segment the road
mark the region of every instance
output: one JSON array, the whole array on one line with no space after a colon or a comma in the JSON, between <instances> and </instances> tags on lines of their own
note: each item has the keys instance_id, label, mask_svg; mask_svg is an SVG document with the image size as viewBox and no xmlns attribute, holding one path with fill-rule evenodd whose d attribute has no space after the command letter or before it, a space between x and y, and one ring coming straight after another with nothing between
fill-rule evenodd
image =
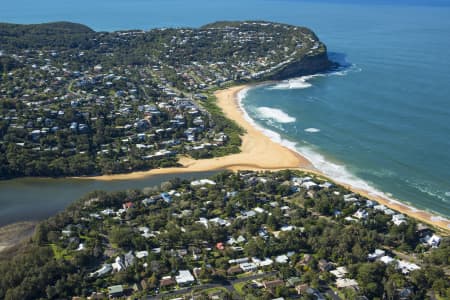
<instances>
[{"instance_id":1,"label":"road","mask_svg":"<svg viewBox=\"0 0 450 300\"><path fill-rule=\"evenodd\" d=\"M221 287L226 289L233 295L233 299L241 299L238 293L234 288L234 284L259 279L270 276L276 275L277 274L276 270L271 272L268 272L249 276L219 283L214 283L202 284L190 287L180 289L176 290L166 293L154 296L149 296L145 299L150 300L160 300L165 298L179 296L199 292L199 291L209 289ZM334 300L340 300L339 298Z\"/></svg>"}]
</instances>

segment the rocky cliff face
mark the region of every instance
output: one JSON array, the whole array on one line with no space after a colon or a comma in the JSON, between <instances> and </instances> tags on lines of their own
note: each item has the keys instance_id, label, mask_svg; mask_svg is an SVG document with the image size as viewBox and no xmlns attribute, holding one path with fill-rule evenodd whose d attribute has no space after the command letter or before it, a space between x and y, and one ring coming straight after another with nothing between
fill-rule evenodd
<instances>
[{"instance_id":1,"label":"rocky cliff face","mask_svg":"<svg viewBox=\"0 0 450 300\"><path fill-rule=\"evenodd\" d=\"M326 51L313 55L307 55L298 60L293 62L281 69L276 73L270 76L268 79L273 80L283 80L291 78L314 74L327 71L336 65L335 63L331 62L328 58L327 52Z\"/></svg>"}]
</instances>

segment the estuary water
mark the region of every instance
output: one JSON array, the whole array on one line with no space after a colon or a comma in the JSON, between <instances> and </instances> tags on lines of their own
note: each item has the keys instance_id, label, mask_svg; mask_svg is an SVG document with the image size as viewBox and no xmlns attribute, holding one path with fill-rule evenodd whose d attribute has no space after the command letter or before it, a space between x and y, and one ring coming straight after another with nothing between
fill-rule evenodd
<instances>
[{"instance_id":1,"label":"estuary water","mask_svg":"<svg viewBox=\"0 0 450 300\"><path fill-rule=\"evenodd\" d=\"M434 211L450 217L450 61L448 57L450 46L450 6L447 0L399 0L393 5L388 1L361 1L233 0L136 0L58 1L4 0L0 12L0 22L25 23L38 23L62 20L83 23L96 30L147 29L158 27L195 27L218 20L266 20L306 26L312 29L328 47L331 58L346 67L339 71L252 88L242 98L242 105L257 125L263 127L269 135L296 149L311 160L316 167L336 179L375 191L380 191L420 208ZM57 180L35 179L20 179L0 183L0 225L16 221L45 218L58 211L87 192L96 189L116 190L127 188L141 188L161 181L138 180L123 182L101 182L71 179Z\"/></svg>"},{"instance_id":2,"label":"estuary water","mask_svg":"<svg viewBox=\"0 0 450 300\"><path fill-rule=\"evenodd\" d=\"M149 188L159 186L163 183L177 177L183 180L188 180L199 179L212 176L220 171L211 171L209 172L199 172L159 175L154 175L138 179L105 181L99 180L67 178L58 179L44 178L23 178L4 181L0 181L0 226L21 221L37 221L45 219L53 215L62 210L74 201L93 191L100 190L111 192L118 191Z\"/></svg>"}]
</instances>

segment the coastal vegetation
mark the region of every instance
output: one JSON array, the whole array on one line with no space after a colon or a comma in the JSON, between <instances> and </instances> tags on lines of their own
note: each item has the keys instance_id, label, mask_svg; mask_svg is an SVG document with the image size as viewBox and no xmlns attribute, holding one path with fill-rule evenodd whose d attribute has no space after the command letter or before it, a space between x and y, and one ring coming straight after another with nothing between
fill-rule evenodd
<instances>
[{"instance_id":1,"label":"coastal vegetation","mask_svg":"<svg viewBox=\"0 0 450 300\"><path fill-rule=\"evenodd\" d=\"M139 297L193 294L206 298L215 295L222 299L271 299L276 297L310 299L328 296L335 291L344 299L356 299L363 296L369 299L425 299L431 295L444 298L450 296L449 274L450 240L435 230L315 175L295 171L286 170L278 172L224 172L210 178L192 181L174 179L157 187L111 193L98 191L90 193L59 214L38 224L32 239L19 249L16 255L0 260L0 299L56 299L77 297L118 297L131 295Z\"/></svg>"},{"instance_id":2,"label":"coastal vegetation","mask_svg":"<svg viewBox=\"0 0 450 300\"><path fill-rule=\"evenodd\" d=\"M180 154L202 159L239 152L241 130L215 107L212 90L233 84L314 73L330 67L325 46L312 31L306 28L267 22L222 22L206 25L198 29L191 28L96 32L83 25L64 22L34 25L0 24L0 154L0 179L27 176L49 176L54 177L125 173L135 171L177 166Z\"/></svg>"}]
</instances>

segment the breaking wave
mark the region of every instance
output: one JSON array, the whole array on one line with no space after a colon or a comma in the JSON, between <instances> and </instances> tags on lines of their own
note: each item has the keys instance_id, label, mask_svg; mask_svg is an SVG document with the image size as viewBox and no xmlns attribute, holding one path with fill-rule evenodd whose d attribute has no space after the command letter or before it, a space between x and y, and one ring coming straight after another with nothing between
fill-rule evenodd
<instances>
[{"instance_id":1,"label":"breaking wave","mask_svg":"<svg viewBox=\"0 0 450 300\"><path fill-rule=\"evenodd\" d=\"M268 119L273 120L279 123L291 123L296 121L296 118L288 115L288 114L283 111L279 109L267 107L258 107L257 110L261 119Z\"/></svg>"},{"instance_id":2,"label":"breaking wave","mask_svg":"<svg viewBox=\"0 0 450 300\"><path fill-rule=\"evenodd\" d=\"M282 81L273 86L272 86L267 89L276 90L297 89L303 89L311 87L313 85L312 84L308 82L306 82L314 76L318 75L314 75L312 76L305 76L297 78L290 79L288 80Z\"/></svg>"},{"instance_id":3,"label":"breaking wave","mask_svg":"<svg viewBox=\"0 0 450 300\"><path fill-rule=\"evenodd\" d=\"M304 129L305 132L312 133L316 133L320 132L320 129L314 128L308 128Z\"/></svg>"}]
</instances>

